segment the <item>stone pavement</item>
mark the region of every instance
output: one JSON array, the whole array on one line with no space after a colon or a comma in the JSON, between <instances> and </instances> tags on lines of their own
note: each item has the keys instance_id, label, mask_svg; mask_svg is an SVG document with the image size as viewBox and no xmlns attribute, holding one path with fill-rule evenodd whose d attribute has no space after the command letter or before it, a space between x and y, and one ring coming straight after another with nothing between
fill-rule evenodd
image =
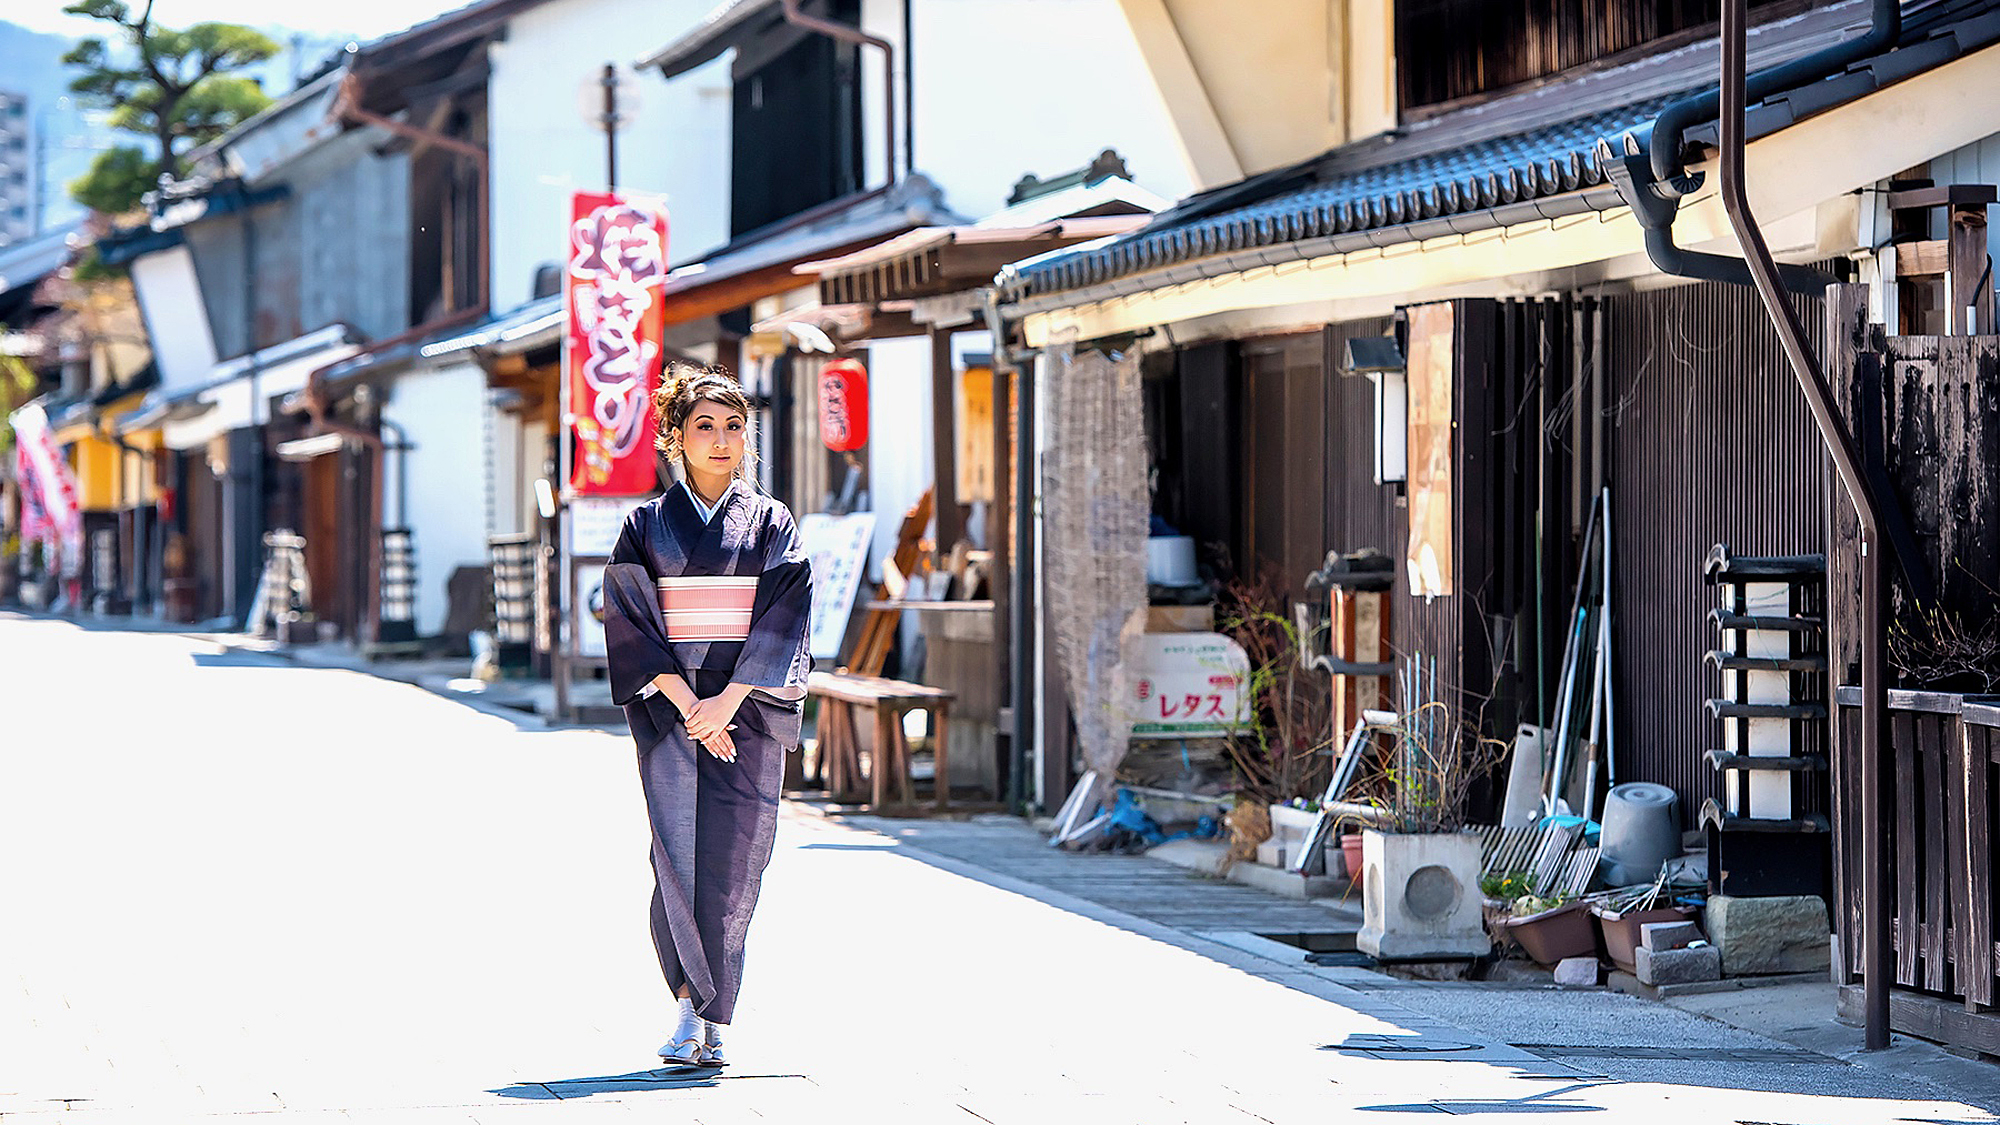
<instances>
[{"instance_id":1,"label":"stone pavement","mask_svg":"<svg viewBox=\"0 0 2000 1125\"><path fill-rule=\"evenodd\" d=\"M1052 857L1014 825L973 822L956 834L920 822L842 823L793 808L785 818L752 939L732 1069L716 1074L650 1068L669 1013L645 931L645 829L627 741L593 730L541 730L352 671L307 668L182 637L116 633L0 613L0 687L9 703L0 767L0 1122L172 1122L228 1119L345 1122L687 1121L1092 1122L1403 1120L1410 1113L1522 1117L1569 1112L1747 1122L1994 1121L1967 1092L1864 1067L1629 997L1415 986L1361 970L1305 966L1296 951L1258 937L1272 918L1232 885L1146 869L1143 857ZM1176 892L1180 903L1155 908L1125 887L1136 878Z\"/></svg>"}]
</instances>

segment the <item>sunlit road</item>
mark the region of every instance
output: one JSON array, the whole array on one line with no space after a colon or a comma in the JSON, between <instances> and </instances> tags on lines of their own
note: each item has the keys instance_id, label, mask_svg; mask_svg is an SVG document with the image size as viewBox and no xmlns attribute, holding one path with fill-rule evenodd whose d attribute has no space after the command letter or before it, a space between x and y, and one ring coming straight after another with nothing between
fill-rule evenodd
<instances>
[{"instance_id":1,"label":"sunlit road","mask_svg":"<svg viewBox=\"0 0 2000 1125\"><path fill-rule=\"evenodd\" d=\"M899 846L895 838L788 814L756 923L730 1068L721 1074L649 1071L670 1012L646 933L646 834L628 741L594 731L534 731L411 688L352 673L304 669L174 636L100 632L0 612L0 1121L183 1121L208 1117L375 1122L651 1121L1196 1122L1407 1120L1410 1114L1469 1113L1500 1121L1572 1112L1600 1120L1805 1122L1992 1121L1987 1114L1825 1059L1739 1072L1713 1060L1638 1079L1598 1061L1549 1061L1390 999L1196 941L1111 925Z\"/></svg>"}]
</instances>

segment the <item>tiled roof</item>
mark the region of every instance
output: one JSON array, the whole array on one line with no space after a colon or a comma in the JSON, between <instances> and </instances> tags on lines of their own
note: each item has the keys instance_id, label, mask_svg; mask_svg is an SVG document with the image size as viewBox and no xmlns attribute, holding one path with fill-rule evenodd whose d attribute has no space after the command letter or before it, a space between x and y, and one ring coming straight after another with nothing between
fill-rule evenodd
<instances>
[{"instance_id":1,"label":"tiled roof","mask_svg":"<svg viewBox=\"0 0 2000 1125\"><path fill-rule=\"evenodd\" d=\"M1715 44L1708 42L1433 119L1408 130L1335 149L1319 157L1190 198L1131 235L1018 263L1000 278L1007 300L1019 301L1103 285L1139 289L1304 257L1405 242L1622 205L1597 154L1600 138L1617 138L1652 121L1670 103L1712 81ZM1991 0L1941 0L1906 7L1898 49L1859 63L1840 76L1767 99L1749 113L1749 136L1763 135L2000 40L2000 5ZM1753 67L1800 56L1854 32L1854 20L1867 20L1866 4L1845 4L1751 31ZM1650 96L1579 113L1579 102L1621 91L1648 90ZM1705 140L1699 127L1688 138Z\"/></svg>"}]
</instances>

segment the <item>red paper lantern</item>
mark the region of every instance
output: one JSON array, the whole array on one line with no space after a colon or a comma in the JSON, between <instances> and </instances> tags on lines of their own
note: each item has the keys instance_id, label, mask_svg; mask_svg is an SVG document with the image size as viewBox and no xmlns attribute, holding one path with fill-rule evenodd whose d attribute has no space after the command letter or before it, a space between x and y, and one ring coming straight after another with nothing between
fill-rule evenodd
<instances>
[{"instance_id":1,"label":"red paper lantern","mask_svg":"<svg viewBox=\"0 0 2000 1125\"><path fill-rule=\"evenodd\" d=\"M851 452L864 447L868 437L868 391L866 370L860 362L851 359L833 361L821 370L818 382L819 426L823 443L833 452Z\"/></svg>"}]
</instances>

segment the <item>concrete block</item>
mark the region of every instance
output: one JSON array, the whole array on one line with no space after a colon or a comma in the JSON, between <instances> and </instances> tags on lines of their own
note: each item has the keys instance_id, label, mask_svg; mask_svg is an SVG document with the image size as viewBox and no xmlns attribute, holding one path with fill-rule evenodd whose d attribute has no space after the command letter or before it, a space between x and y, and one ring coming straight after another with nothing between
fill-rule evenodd
<instances>
[{"instance_id":1,"label":"concrete block","mask_svg":"<svg viewBox=\"0 0 2000 1125\"><path fill-rule=\"evenodd\" d=\"M1574 957L1561 960L1555 967L1553 975L1554 982L1559 986L1572 987L1593 987L1597 985L1599 966L1596 957Z\"/></svg>"},{"instance_id":2,"label":"concrete block","mask_svg":"<svg viewBox=\"0 0 2000 1125\"><path fill-rule=\"evenodd\" d=\"M1377 959L1411 959L1482 956L1491 951L1491 941L1482 929L1479 887L1480 849L1478 836L1458 833L1394 834L1370 830L1363 832L1363 927L1357 936L1357 948Z\"/></svg>"},{"instance_id":3,"label":"concrete block","mask_svg":"<svg viewBox=\"0 0 2000 1125\"><path fill-rule=\"evenodd\" d=\"M1282 869L1287 852L1284 840L1273 838L1258 844L1256 854L1256 862L1262 866Z\"/></svg>"},{"instance_id":4,"label":"concrete block","mask_svg":"<svg viewBox=\"0 0 2000 1125\"><path fill-rule=\"evenodd\" d=\"M1641 946L1635 952L1635 974L1640 983L1656 986L1719 980L1722 972L1722 958L1720 950L1713 946L1664 950L1654 950Z\"/></svg>"},{"instance_id":5,"label":"concrete block","mask_svg":"<svg viewBox=\"0 0 2000 1125\"><path fill-rule=\"evenodd\" d=\"M1729 975L1771 973L1826 972L1830 963L1830 935L1825 903L1816 896L1770 896L1748 897L1717 895L1708 899L1707 914L1708 932L1722 955L1722 970Z\"/></svg>"},{"instance_id":6,"label":"concrete block","mask_svg":"<svg viewBox=\"0 0 2000 1125\"><path fill-rule=\"evenodd\" d=\"M1697 924L1690 921L1671 921L1669 922L1645 923L1640 926L1641 946L1656 951L1681 949L1705 938Z\"/></svg>"}]
</instances>

